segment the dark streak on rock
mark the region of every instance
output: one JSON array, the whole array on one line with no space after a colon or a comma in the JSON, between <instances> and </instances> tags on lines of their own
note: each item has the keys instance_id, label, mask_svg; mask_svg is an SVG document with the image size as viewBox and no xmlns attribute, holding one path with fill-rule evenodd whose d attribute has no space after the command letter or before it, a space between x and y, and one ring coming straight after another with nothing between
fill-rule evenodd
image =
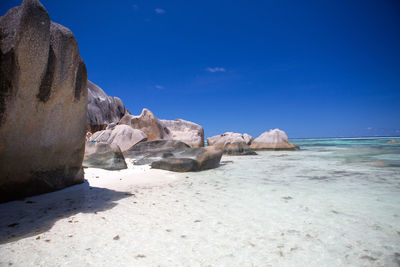
<instances>
[{"instance_id":1,"label":"dark streak on rock","mask_svg":"<svg viewBox=\"0 0 400 267\"><path fill-rule=\"evenodd\" d=\"M11 96L12 92L12 88L14 88L13 83L13 78L15 75L16 69L16 65L14 53L14 48L5 54L2 53L0 48L0 127L4 121L5 117L6 105L7 99ZM4 35L0 28L0 41Z\"/></svg>"},{"instance_id":2,"label":"dark streak on rock","mask_svg":"<svg viewBox=\"0 0 400 267\"><path fill-rule=\"evenodd\" d=\"M54 77L55 64L56 60L55 54L53 49L50 45L49 49L49 53L47 66L46 71L43 77L42 78L39 90L39 93L37 94L37 98L44 103L47 102L50 96L53 81Z\"/></svg>"},{"instance_id":3,"label":"dark streak on rock","mask_svg":"<svg viewBox=\"0 0 400 267\"><path fill-rule=\"evenodd\" d=\"M75 86L74 92L75 100L79 100L82 92L84 92L85 88L87 85L87 70L84 62L81 60L79 63L76 75Z\"/></svg>"}]
</instances>

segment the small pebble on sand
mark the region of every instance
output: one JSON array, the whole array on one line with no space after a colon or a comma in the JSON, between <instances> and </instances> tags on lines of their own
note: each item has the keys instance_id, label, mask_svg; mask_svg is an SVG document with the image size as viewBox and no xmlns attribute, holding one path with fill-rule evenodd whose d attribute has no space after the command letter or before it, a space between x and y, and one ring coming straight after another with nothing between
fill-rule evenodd
<instances>
[{"instance_id":1,"label":"small pebble on sand","mask_svg":"<svg viewBox=\"0 0 400 267\"><path fill-rule=\"evenodd\" d=\"M146 256L142 254L138 254L137 256L136 254L136 258L145 258Z\"/></svg>"}]
</instances>

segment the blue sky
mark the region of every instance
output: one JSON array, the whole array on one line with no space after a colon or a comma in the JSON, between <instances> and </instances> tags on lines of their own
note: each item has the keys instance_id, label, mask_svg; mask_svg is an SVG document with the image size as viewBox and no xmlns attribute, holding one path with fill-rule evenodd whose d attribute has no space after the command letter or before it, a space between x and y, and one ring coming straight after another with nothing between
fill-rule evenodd
<instances>
[{"instance_id":1,"label":"blue sky","mask_svg":"<svg viewBox=\"0 0 400 267\"><path fill-rule=\"evenodd\" d=\"M89 79L103 88L109 95L121 97L131 113L137 114L145 107L150 109L160 118L168 119L181 118L199 123L205 128L206 137L228 131L247 132L255 136L272 128L280 128L286 131L290 137L311 137L400 135L400 2L396 0L368 0L302 1L298 0L262 1L219 1L215 0L193 1L155 1L151 0L127 1L58 1L42 0L52 20L70 28L78 40L81 55L87 65ZM2 0L0 12L4 14L9 7L19 5L20 1Z\"/></svg>"}]
</instances>

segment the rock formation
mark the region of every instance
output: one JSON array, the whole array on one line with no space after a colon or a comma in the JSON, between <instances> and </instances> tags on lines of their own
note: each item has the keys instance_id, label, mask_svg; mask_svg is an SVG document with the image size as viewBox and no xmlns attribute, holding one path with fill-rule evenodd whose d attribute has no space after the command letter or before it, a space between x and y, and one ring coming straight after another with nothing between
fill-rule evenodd
<instances>
[{"instance_id":1,"label":"rock formation","mask_svg":"<svg viewBox=\"0 0 400 267\"><path fill-rule=\"evenodd\" d=\"M252 136L246 133L245 133L241 136L243 136L243 138L248 146L249 145L251 144L251 143L254 139Z\"/></svg>"},{"instance_id":2,"label":"rock formation","mask_svg":"<svg viewBox=\"0 0 400 267\"><path fill-rule=\"evenodd\" d=\"M173 140L152 140L154 141L143 142L136 145L124 152L124 156L127 158L133 159L135 165L140 165L149 164L157 160L183 152L190 148L190 146L182 142Z\"/></svg>"},{"instance_id":3,"label":"rock formation","mask_svg":"<svg viewBox=\"0 0 400 267\"><path fill-rule=\"evenodd\" d=\"M147 141L147 136L140 130L134 129L127 125L117 125L108 129L104 130L94 133L91 139L93 141L105 143L118 145L122 152L127 150L136 144L140 142Z\"/></svg>"},{"instance_id":4,"label":"rock formation","mask_svg":"<svg viewBox=\"0 0 400 267\"><path fill-rule=\"evenodd\" d=\"M230 132L226 132L226 133L208 138L207 139L207 143L209 146L213 146L218 148L222 150L224 154L233 155L256 155L256 153L250 149L248 145L251 141L253 139L250 135Z\"/></svg>"},{"instance_id":5,"label":"rock formation","mask_svg":"<svg viewBox=\"0 0 400 267\"><path fill-rule=\"evenodd\" d=\"M126 169L127 167L124 157L118 145L113 144L109 144L97 142L86 142L85 153L83 164L87 167L100 168L108 170L117 170Z\"/></svg>"},{"instance_id":6,"label":"rock formation","mask_svg":"<svg viewBox=\"0 0 400 267\"><path fill-rule=\"evenodd\" d=\"M107 125L113 123L118 123L121 118L127 113L128 113L121 99L117 97L111 97L106 94L100 87L88 80L88 100L87 123L87 130L94 132L106 129Z\"/></svg>"},{"instance_id":7,"label":"rock formation","mask_svg":"<svg viewBox=\"0 0 400 267\"><path fill-rule=\"evenodd\" d=\"M168 170L181 172L186 171L198 171L218 167L223 152L219 149L214 147L200 148L192 148L183 142L172 140L156 140L147 142L140 143L134 146L129 150L124 152L125 157L133 160L133 163L137 165L150 164L154 168L164 169Z\"/></svg>"},{"instance_id":8,"label":"rock formation","mask_svg":"<svg viewBox=\"0 0 400 267\"><path fill-rule=\"evenodd\" d=\"M141 115L137 116L131 115L132 114L127 114L121 118L119 124L125 124L130 126L134 129L142 130L146 135L149 141L162 139L166 138L169 139L168 133L165 133L163 128L156 117L151 111L147 109L143 109Z\"/></svg>"},{"instance_id":9,"label":"rock formation","mask_svg":"<svg viewBox=\"0 0 400 267\"><path fill-rule=\"evenodd\" d=\"M204 131L203 127L190 121L186 121L181 119L177 119L175 120L159 120L167 136L168 134L170 139L175 140L181 141L187 144L192 147L204 147Z\"/></svg>"},{"instance_id":10,"label":"rock formation","mask_svg":"<svg viewBox=\"0 0 400 267\"><path fill-rule=\"evenodd\" d=\"M274 129L274 130L267 131L262 134L257 138L253 140L250 146L251 149L258 150L297 150L300 148L299 147L290 143L286 134L284 131L278 129Z\"/></svg>"},{"instance_id":11,"label":"rock formation","mask_svg":"<svg viewBox=\"0 0 400 267\"><path fill-rule=\"evenodd\" d=\"M152 162L151 166L152 168L168 170L178 172L201 171L218 167L222 156L222 150L215 147L210 146L205 148L192 148L188 149L175 157L167 157L157 161Z\"/></svg>"},{"instance_id":12,"label":"rock formation","mask_svg":"<svg viewBox=\"0 0 400 267\"><path fill-rule=\"evenodd\" d=\"M181 141L193 147L204 147L204 132L203 127L190 121L186 121L181 119L171 120L161 120L156 117L151 111L145 108L139 116L135 116L130 114L126 114L119 122L119 124L125 124L130 126L135 129L141 130L147 135L148 141L159 140L174 140Z\"/></svg>"},{"instance_id":13,"label":"rock formation","mask_svg":"<svg viewBox=\"0 0 400 267\"><path fill-rule=\"evenodd\" d=\"M84 155L86 115L87 109L87 74L85 65L79 54L78 45L71 31L61 25L51 22L48 13L38 0L24 0L21 6L10 9L5 15L0 18L0 202L60 189L70 185L83 182L82 160Z\"/></svg>"}]
</instances>

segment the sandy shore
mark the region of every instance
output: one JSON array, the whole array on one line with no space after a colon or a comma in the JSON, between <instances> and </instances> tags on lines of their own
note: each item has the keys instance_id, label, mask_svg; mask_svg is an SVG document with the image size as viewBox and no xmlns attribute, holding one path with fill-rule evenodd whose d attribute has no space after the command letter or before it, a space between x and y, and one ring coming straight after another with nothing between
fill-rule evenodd
<instances>
[{"instance_id":1,"label":"sandy shore","mask_svg":"<svg viewBox=\"0 0 400 267\"><path fill-rule=\"evenodd\" d=\"M98 235L91 233L82 238L85 233L80 227L93 225L93 221L95 217L102 223L107 221L105 214L119 204L122 200L135 199L140 190L148 190L155 187L162 187L179 179L179 174L161 170L152 169L148 166L134 166L128 162L129 169L114 171L92 168L85 168L85 183L58 191L11 202L0 204L0 216L1 220L0 231L0 267L9 265L20 266L34 265L57 266L69 263L65 258L70 254L66 251L62 256L58 255L58 259L53 258L52 249L60 252L65 249L65 239L78 247L85 246L89 238L93 243ZM97 227L100 232L106 232L112 230L117 225L103 224ZM32 261L32 254L42 255ZM73 241L74 237L81 235L82 239ZM116 234L111 237L110 241L117 240ZM79 265L79 260L75 260L73 265ZM28 249L30 253L26 253Z\"/></svg>"},{"instance_id":2,"label":"sandy shore","mask_svg":"<svg viewBox=\"0 0 400 267\"><path fill-rule=\"evenodd\" d=\"M121 191L131 191L136 188L145 187L162 186L172 182L178 179L179 174L163 170L152 169L147 165L136 166L132 164L127 160L128 166L128 170L112 171L94 168L85 168L85 178L90 186Z\"/></svg>"},{"instance_id":3,"label":"sandy shore","mask_svg":"<svg viewBox=\"0 0 400 267\"><path fill-rule=\"evenodd\" d=\"M321 148L284 152L262 152L253 156L223 157L220 167L202 172L176 173L139 167L113 172L95 169L86 169L87 183L60 191L0 205L0 266L74 266L300 266L397 266L400 261L398 237L400 233L398 221L400 214L398 168L369 166L361 163L342 164L343 155L359 153L360 149L351 146L347 149L331 146L321 151Z\"/></svg>"}]
</instances>

